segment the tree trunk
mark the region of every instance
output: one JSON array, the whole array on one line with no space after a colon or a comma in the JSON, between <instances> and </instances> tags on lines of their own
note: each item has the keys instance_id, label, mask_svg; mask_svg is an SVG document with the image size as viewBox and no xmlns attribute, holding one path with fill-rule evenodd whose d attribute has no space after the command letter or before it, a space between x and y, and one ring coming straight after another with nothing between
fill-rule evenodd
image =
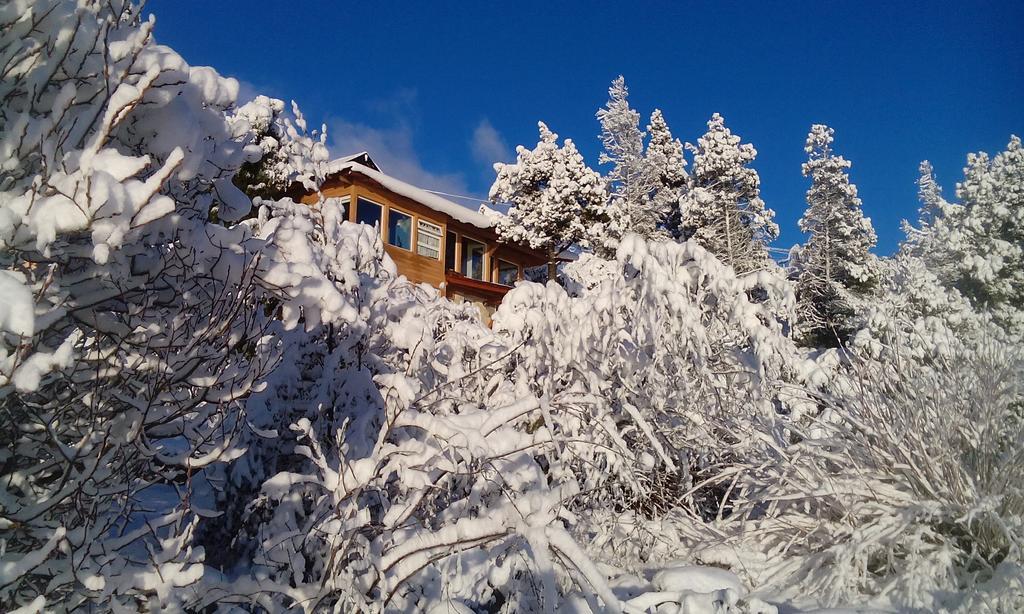
<instances>
[{"instance_id":1,"label":"tree trunk","mask_svg":"<svg viewBox=\"0 0 1024 614\"><path fill-rule=\"evenodd\" d=\"M555 252L552 248L548 248L548 281L557 281L557 264Z\"/></svg>"}]
</instances>

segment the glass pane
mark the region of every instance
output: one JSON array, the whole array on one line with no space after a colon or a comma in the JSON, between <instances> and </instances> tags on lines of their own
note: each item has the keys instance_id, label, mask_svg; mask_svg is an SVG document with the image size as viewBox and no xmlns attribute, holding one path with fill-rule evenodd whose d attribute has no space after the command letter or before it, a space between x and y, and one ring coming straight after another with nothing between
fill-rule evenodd
<instances>
[{"instance_id":1,"label":"glass pane","mask_svg":"<svg viewBox=\"0 0 1024 614\"><path fill-rule=\"evenodd\" d=\"M513 286L518 279L518 266L514 264L505 261L499 260L497 273L498 275L497 283L508 286Z\"/></svg>"},{"instance_id":2,"label":"glass pane","mask_svg":"<svg viewBox=\"0 0 1024 614\"><path fill-rule=\"evenodd\" d=\"M381 206L366 200L362 198L358 198L357 202L356 219L357 223L361 223L373 226L379 226L381 219Z\"/></svg>"},{"instance_id":3,"label":"glass pane","mask_svg":"<svg viewBox=\"0 0 1024 614\"><path fill-rule=\"evenodd\" d=\"M445 257L445 270L455 270L455 264L456 236L454 232L449 232L446 234Z\"/></svg>"},{"instance_id":4,"label":"glass pane","mask_svg":"<svg viewBox=\"0 0 1024 614\"><path fill-rule=\"evenodd\" d=\"M484 280L484 270L483 266L485 246L481 243L470 239L464 239L462 249L462 274L473 279Z\"/></svg>"},{"instance_id":5,"label":"glass pane","mask_svg":"<svg viewBox=\"0 0 1024 614\"><path fill-rule=\"evenodd\" d=\"M440 255L440 246L441 228L438 226L422 220L418 221L417 238L417 252L422 255L432 259L438 259Z\"/></svg>"},{"instance_id":6,"label":"glass pane","mask_svg":"<svg viewBox=\"0 0 1024 614\"><path fill-rule=\"evenodd\" d=\"M391 208L389 211L388 230L388 241L391 245L405 249L411 250L412 246L412 217Z\"/></svg>"}]
</instances>

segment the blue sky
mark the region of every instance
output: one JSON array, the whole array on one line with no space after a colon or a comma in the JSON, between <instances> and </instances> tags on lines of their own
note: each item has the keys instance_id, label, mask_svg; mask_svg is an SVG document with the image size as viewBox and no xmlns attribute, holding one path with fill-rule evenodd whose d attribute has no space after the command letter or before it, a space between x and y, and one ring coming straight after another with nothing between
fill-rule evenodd
<instances>
[{"instance_id":1,"label":"blue sky","mask_svg":"<svg viewBox=\"0 0 1024 614\"><path fill-rule=\"evenodd\" d=\"M190 0L151 0L146 9L157 16L156 39L175 48L193 65L209 65L243 82L243 91L297 100L312 125L327 123L332 153L339 155L368 148L385 171L428 188L476 196L487 195L495 159L513 159L515 144L535 145L537 120L543 120L562 137L571 137L596 168L599 148L595 111L606 101L608 85L617 74L625 74L633 105L646 118L654 107L662 109L674 135L694 143L711 114L720 111L733 131L756 146L764 199L776 212L783 234L775 246L784 248L802 239L795 225L803 210L807 182L800 173L805 135L811 123L826 123L836 129L836 149L853 162L851 175L879 234L879 253L890 253L901 237L899 220L916 217L916 170L921 159L931 159L947 195L951 195L969 151L1000 151L1012 134L1024 135L1024 2L698 2L694 3L444 2L201 2Z\"/></svg>"}]
</instances>

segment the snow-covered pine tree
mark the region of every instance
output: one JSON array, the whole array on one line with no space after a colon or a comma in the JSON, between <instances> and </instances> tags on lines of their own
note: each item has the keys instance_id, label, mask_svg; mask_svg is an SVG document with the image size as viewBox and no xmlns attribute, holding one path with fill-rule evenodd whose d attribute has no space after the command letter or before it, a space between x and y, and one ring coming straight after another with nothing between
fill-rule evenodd
<instances>
[{"instance_id":1,"label":"snow-covered pine tree","mask_svg":"<svg viewBox=\"0 0 1024 614\"><path fill-rule=\"evenodd\" d=\"M968 298L976 308L991 313L997 324L1012 335L1024 335L1024 150L1019 137L1012 136L1006 150L991 158L985 153L969 154L963 182L958 184L956 193L963 210L954 210L937 229L933 253L946 258L953 268L952 285Z\"/></svg>"},{"instance_id":2,"label":"snow-covered pine tree","mask_svg":"<svg viewBox=\"0 0 1024 614\"><path fill-rule=\"evenodd\" d=\"M229 119L234 126L247 125L256 136L256 142L263 154L259 160L245 163L233 179L233 183L251 197L259 197L270 200L282 197L293 182L298 181L310 189L317 189L322 173L322 166L330 158L326 146L326 126L307 135L306 121L297 104L292 102L291 116L286 115L284 101L260 95L236 109Z\"/></svg>"},{"instance_id":3,"label":"snow-covered pine tree","mask_svg":"<svg viewBox=\"0 0 1024 614\"><path fill-rule=\"evenodd\" d=\"M716 112L709 121L707 133L699 138L696 146L686 144L694 156L692 173L683 215L683 238L694 240L742 273L759 270L770 264L766 245L778 236L778 226L773 222L774 212L766 207L760 196L760 181L757 172L749 166L756 157L756 149L749 143L741 144L741 139L727 128L721 115Z\"/></svg>"},{"instance_id":4,"label":"snow-covered pine tree","mask_svg":"<svg viewBox=\"0 0 1024 614\"><path fill-rule=\"evenodd\" d=\"M623 77L619 75L609 89L609 100L596 114L602 128L600 135L603 149L599 157L599 163L613 165L605 178L609 186L610 196L606 211L607 221L596 226L593 231L595 239L595 249L603 253L613 254L621 237L630 231L649 239L657 234L661 216L652 203L653 182L655 178L649 170L644 150L644 132L639 128L640 114L629 106L628 90Z\"/></svg>"},{"instance_id":5,"label":"snow-covered pine tree","mask_svg":"<svg viewBox=\"0 0 1024 614\"><path fill-rule=\"evenodd\" d=\"M919 219L925 226L932 226L936 220L944 216L948 210L950 204L943 198L941 188L936 179L931 163L926 160L921 163L919 168L920 176L917 183L919 199L921 203L919 211Z\"/></svg>"},{"instance_id":6,"label":"snow-covered pine tree","mask_svg":"<svg viewBox=\"0 0 1024 614\"><path fill-rule=\"evenodd\" d=\"M539 122L540 141L532 151L522 146L517 147L517 161L512 164L495 163L497 176L488 196L493 203L509 203L511 207L505 216L482 206L481 211L494 219L496 232L502 241L526 244L535 249L545 249L549 260L549 279L555 279L557 256L572 244L591 247L589 230L596 218L602 214L607 198L606 185L600 174L589 168L571 140L566 138L562 147L557 145L557 136L543 122Z\"/></svg>"},{"instance_id":7,"label":"snow-covered pine tree","mask_svg":"<svg viewBox=\"0 0 1024 614\"><path fill-rule=\"evenodd\" d=\"M920 206L917 227L904 220L902 227L906 237L900 248L900 253L921 259L932 273L947 286L951 285L956 276L953 255L948 248L948 230L959 224L964 207L947 201L943 196L930 162L924 160L919 167L920 176L917 182Z\"/></svg>"},{"instance_id":8,"label":"snow-covered pine tree","mask_svg":"<svg viewBox=\"0 0 1024 614\"><path fill-rule=\"evenodd\" d=\"M233 183L251 197L271 199L281 196L287 188L287 177L279 171L283 168L286 158L281 142L284 136L281 123L281 117L285 108L285 101L260 95L251 101L239 107L231 118L235 121L244 120L248 122L250 129L255 135L255 141L262 152L261 159L243 164L233 179Z\"/></svg>"},{"instance_id":9,"label":"snow-covered pine tree","mask_svg":"<svg viewBox=\"0 0 1024 614\"><path fill-rule=\"evenodd\" d=\"M805 343L817 346L833 346L846 341L851 333L851 299L871 286L875 275L873 257L870 252L877 239L869 218L864 217L855 185L850 182L848 173L851 163L844 158L833 153L834 130L825 125L815 124L808 135L805 148L809 157L802 167L803 175L811 178L812 184L807 193L808 209L799 222L800 229L810 236L801 251L797 285L798 303L798 323Z\"/></svg>"},{"instance_id":10,"label":"snow-covered pine tree","mask_svg":"<svg viewBox=\"0 0 1024 614\"><path fill-rule=\"evenodd\" d=\"M676 239L682 236L682 212L680 204L686 192L688 177L685 168L686 164L682 142L673 137L660 109L654 109L647 129L649 137L645 158L652 188L651 209L658 217L658 224L663 232Z\"/></svg>"}]
</instances>

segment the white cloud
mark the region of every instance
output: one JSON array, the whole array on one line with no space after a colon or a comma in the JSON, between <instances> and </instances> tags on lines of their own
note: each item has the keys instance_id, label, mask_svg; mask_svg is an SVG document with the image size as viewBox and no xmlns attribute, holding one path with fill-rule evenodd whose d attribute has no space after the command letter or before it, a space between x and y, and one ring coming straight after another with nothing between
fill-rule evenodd
<instances>
[{"instance_id":1,"label":"white cloud","mask_svg":"<svg viewBox=\"0 0 1024 614\"><path fill-rule=\"evenodd\" d=\"M353 123L343 119L333 119L328 122L328 134L332 156L338 157L366 150L384 173L406 181L422 188L459 194L464 194L467 190L466 183L461 173L435 173L425 168L415 150L413 142L413 131L406 123L390 128L377 128L358 123Z\"/></svg>"},{"instance_id":2,"label":"white cloud","mask_svg":"<svg viewBox=\"0 0 1024 614\"><path fill-rule=\"evenodd\" d=\"M471 142L471 150L475 159L482 164L486 165L488 173L491 173L491 165L496 162L507 162L512 159L511 150L498 131L497 131L485 117L475 128Z\"/></svg>"},{"instance_id":3,"label":"white cloud","mask_svg":"<svg viewBox=\"0 0 1024 614\"><path fill-rule=\"evenodd\" d=\"M327 121L329 145L332 155L338 157L363 151L367 151L383 172L422 188L456 194L466 194L468 190L463 173L437 173L427 169L416 151L414 142L415 126L418 116L415 90L402 89L389 98L368 101L364 103L374 114L382 116L381 127L351 121L338 117L331 118Z\"/></svg>"}]
</instances>

